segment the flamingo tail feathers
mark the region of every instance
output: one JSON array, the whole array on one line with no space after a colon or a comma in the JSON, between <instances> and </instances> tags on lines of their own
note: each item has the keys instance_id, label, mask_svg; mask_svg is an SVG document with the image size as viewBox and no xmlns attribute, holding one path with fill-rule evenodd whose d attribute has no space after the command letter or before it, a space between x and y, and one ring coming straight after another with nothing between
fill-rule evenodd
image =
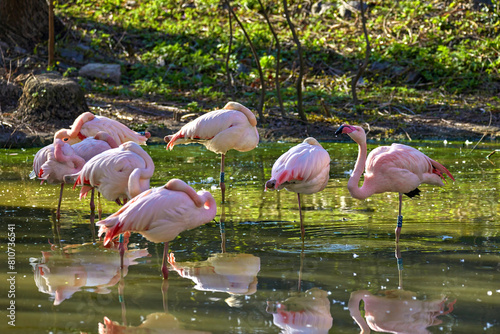
<instances>
[{"instance_id":1,"label":"flamingo tail feathers","mask_svg":"<svg viewBox=\"0 0 500 334\"><path fill-rule=\"evenodd\" d=\"M99 238L103 233L105 233L105 237L103 243L104 246L107 246L111 240L117 236L122 233L122 225L123 225L119 220L118 223L113 226L109 227L105 225L106 221L102 221L102 225L100 221L99 223L98 221L98 225L101 225L98 234Z\"/></svg>"}]
</instances>

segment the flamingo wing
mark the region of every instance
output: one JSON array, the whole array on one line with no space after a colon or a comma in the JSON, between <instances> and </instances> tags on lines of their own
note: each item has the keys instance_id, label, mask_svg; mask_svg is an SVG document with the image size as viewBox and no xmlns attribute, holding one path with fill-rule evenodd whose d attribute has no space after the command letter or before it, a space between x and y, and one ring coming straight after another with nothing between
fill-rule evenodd
<instances>
[{"instance_id":1,"label":"flamingo wing","mask_svg":"<svg viewBox=\"0 0 500 334\"><path fill-rule=\"evenodd\" d=\"M240 111L236 110L227 110L223 109L210 112L203 115L183 126L178 132L171 136L167 148L172 149L177 144L183 144L193 142L199 142L205 145L211 151L224 154L230 149L236 149L242 151L247 151L256 147L258 140L258 133L255 127L250 124L246 115Z\"/></svg>"},{"instance_id":2,"label":"flamingo wing","mask_svg":"<svg viewBox=\"0 0 500 334\"><path fill-rule=\"evenodd\" d=\"M124 143L128 141L132 141L137 143L141 145L145 145L147 140L146 136L144 136L132 130L125 125L115 120L102 116L95 116L95 118L84 123L81 128L80 132L83 136L88 137L95 136L97 133L102 131L107 133L113 138L116 143L120 144Z\"/></svg>"},{"instance_id":3,"label":"flamingo wing","mask_svg":"<svg viewBox=\"0 0 500 334\"><path fill-rule=\"evenodd\" d=\"M105 243L124 231L132 231L140 233L149 240L155 242L164 242L172 240L181 232L195 227L212 220L216 213L215 200L211 201L211 206L198 208L186 193L179 191L173 191L169 190L164 187L158 187L146 191L135 197L116 213L104 220L95 224L101 226L99 234L106 232ZM205 192L199 192L205 197Z\"/></svg>"},{"instance_id":4,"label":"flamingo wing","mask_svg":"<svg viewBox=\"0 0 500 334\"><path fill-rule=\"evenodd\" d=\"M292 148L278 159L273 166L271 179L276 180L275 189L280 189L285 188L289 190L301 193L311 193L321 191L325 187L329 177L330 163L329 153L320 146L303 143Z\"/></svg>"}]
</instances>

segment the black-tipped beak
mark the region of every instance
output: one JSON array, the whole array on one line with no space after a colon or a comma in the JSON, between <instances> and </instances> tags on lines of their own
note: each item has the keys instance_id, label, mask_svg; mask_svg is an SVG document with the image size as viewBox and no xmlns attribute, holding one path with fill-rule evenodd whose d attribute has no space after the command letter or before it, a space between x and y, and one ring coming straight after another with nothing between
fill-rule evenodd
<instances>
[{"instance_id":1,"label":"black-tipped beak","mask_svg":"<svg viewBox=\"0 0 500 334\"><path fill-rule=\"evenodd\" d=\"M342 134L343 128L344 130L345 125L340 126L335 132L334 135L337 136L340 134Z\"/></svg>"}]
</instances>

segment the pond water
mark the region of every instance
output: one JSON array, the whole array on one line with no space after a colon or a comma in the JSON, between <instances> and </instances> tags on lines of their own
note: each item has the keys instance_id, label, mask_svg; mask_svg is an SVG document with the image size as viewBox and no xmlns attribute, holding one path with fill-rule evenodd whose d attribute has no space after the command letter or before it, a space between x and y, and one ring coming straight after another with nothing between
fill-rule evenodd
<instances>
[{"instance_id":1,"label":"pond water","mask_svg":"<svg viewBox=\"0 0 500 334\"><path fill-rule=\"evenodd\" d=\"M29 179L33 156L38 149L0 150L0 183L1 313L0 332L25 333L358 333L364 328L373 332L410 333L500 333L500 154L485 157L500 144L484 143L473 150L463 142L449 143L412 141L411 145L448 167L456 179L441 188L423 185L420 198L404 198L403 213L405 220L398 249L394 241L398 202L398 194L379 194L363 201L352 199L346 188L349 171L353 168L358 146L352 142L322 143L332 158L329 184L323 192L302 197L306 238L302 245L296 194L285 191L264 192L264 183L269 178L274 161L293 144L289 143L261 143L257 149L246 153L230 151L226 159L226 203L218 205L216 221L183 233L169 244L175 258L167 281L163 281L160 269L163 246L148 242L136 233L131 236L124 269L120 272L118 251L90 243L88 200L78 201L78 192L68 186L64 193L59 233L54 227L59 187ZM164 146L150 146L146 148L157 165L151 186L160 186L172 178L181 178L197 189L208 189L221 202L220 190L217 185L220 158L200 145L189 145L166 152ZM119 208L117 204L101 200L104 218ZM10 232L15 232L15 248L8 245ZM369 143L370 150L381 143Z\"/></svg>"}]
</instances>

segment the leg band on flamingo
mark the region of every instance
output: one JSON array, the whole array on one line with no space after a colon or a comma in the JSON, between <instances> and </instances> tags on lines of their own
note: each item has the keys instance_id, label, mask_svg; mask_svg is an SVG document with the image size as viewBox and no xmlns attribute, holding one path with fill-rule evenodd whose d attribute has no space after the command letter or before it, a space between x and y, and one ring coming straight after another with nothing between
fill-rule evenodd
<instances>
[{"instance_id":1,"label":"leg band on flamingo","mask_svg":"<svg viewBox=\"0 0 500 334\"><path fill-rule=\"evenodd\" d=\"M403 260L402 258L398 258L397 260L397 264L398 270L403 270Z\"/></svg>"},{"instance_id":2,"label":"leg band on flamingo","mask_svg":"<svg viewBox=\"0 0 500 334\"><path fill-rule=\"evenodd\" d=\"M225 181L224 182L225 177L225 173L224 172L220 172L220 183L224 183Z\"/></svg>"},{"instance_id":3,"label":"leg band on flamingo","mask_svg":"<svg viewBox=\"0 0 500 334\"><path fill-rule=\"evenodd\" d=\"M398 228L402 228L403 218L402 214L401 216L400 214L397 219L397 226Z\"/></svg>"}]
</instances>

